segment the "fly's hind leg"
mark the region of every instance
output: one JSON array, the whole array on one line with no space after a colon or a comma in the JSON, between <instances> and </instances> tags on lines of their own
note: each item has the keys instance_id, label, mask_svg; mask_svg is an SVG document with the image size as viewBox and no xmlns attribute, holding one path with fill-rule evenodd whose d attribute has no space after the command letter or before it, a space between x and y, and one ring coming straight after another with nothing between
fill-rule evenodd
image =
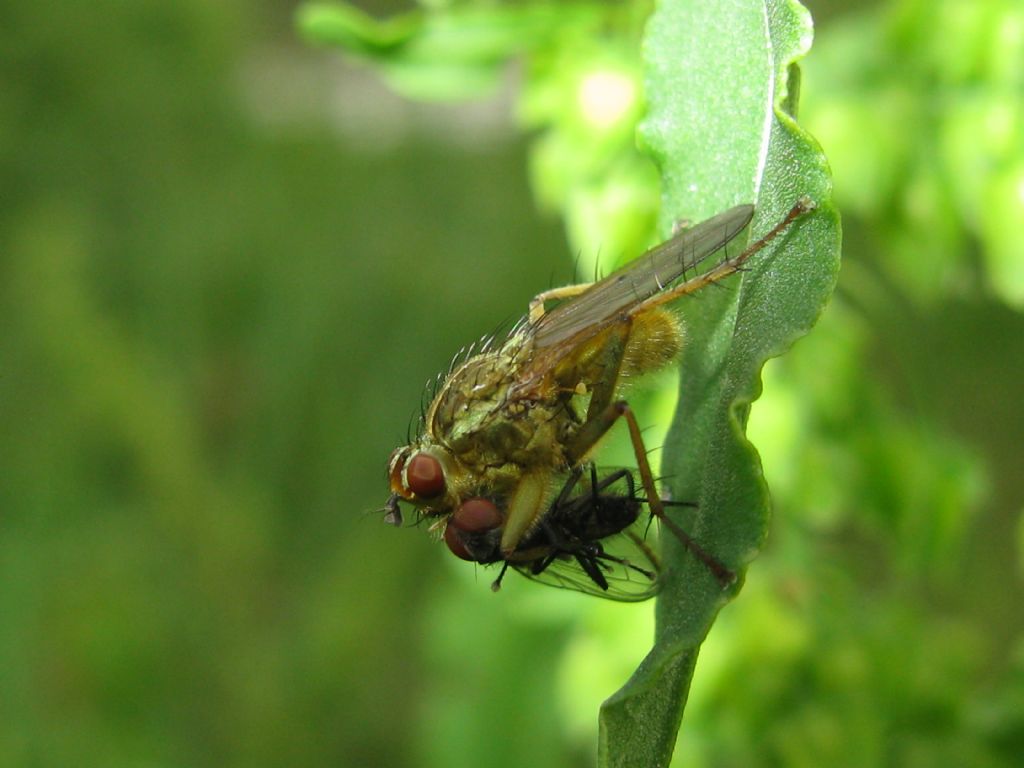
<instances>
[{"instance_id":1,"label":"fly's hind leg","mask_svg":"<svg viewBox=\"0 0 1024 768\"><path fill-rule=\"evenodd\" d=\"M709 285L720 281L742 269L745 262L786 230L796 220L815 209L817 205L809 198L805 197L798 200L783 219L762 237L749 245L744 251L732 258L727 258L710 270L680 283L668 290L659 292L631 308L630 315L640 315L664 304L674 301L682 296L694 293Z\"/></svg>"}]
</instances>

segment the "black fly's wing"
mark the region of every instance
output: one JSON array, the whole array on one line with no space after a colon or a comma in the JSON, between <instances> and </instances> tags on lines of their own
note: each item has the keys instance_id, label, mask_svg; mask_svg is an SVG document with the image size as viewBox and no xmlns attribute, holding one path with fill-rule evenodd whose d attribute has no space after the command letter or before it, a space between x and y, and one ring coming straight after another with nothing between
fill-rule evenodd
<instances>
[{"instance_id":1,"label":"black fly's wing","mask_svg":"<svg viewBox=\"0 0 1024 768\"><path fill-rule=\"evenodd\" d=\"M644 601L656 595L661 587L662 567L651 542L644 540L648 523L648 515L644 512L629 528L593 543L599 548L599 553L585 549L552 553L549 557L526 563L512 563L512 567L527 578L546 585L573 590L607 599L626 602ZM588 569L597 568L601 576L597 579L588 574Z\"/></svg>"},{"instance_id":2,"label":"black fly's wing","mask_svg":"<svg viewBox=\"0 0 1024 768\"><path fill-rule=\"evenodd\" d=\"M754 209L752 205L741 205L730 209L679 233L667 241L653 248L624 267L599 281L577 297L565 301L541 317L533 326L533 344L535 350L543 350L571 341L576 345L599 333L629 308L656 294L734 239L750 222Z\"/></svg>"},{"instance_id":3,"label":"black fly's wing","mask_svg":"<svg viewBox=\"0 0 1024 768\"><path fill-rule=\"evenodd\" d=\"M661 567L657 555L645 538L650 517L645 511L645 500L636 494L636 480L629 469L599 470L593 463L577 467L567 474L562 487L539 522L505 563L530 579L551 586L573 590L609 599L632 602L646 600L658 592L661 585Z\"/></svg>"}]
</instances>

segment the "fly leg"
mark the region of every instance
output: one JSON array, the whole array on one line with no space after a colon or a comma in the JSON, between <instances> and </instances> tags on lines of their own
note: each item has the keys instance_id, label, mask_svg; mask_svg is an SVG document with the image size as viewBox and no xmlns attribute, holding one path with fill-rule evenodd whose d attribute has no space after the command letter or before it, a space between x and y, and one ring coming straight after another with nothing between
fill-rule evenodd
<instances>
[{"instance_id":1,"label":"fly leg","mask_svg":"<svg viewBox=\"0 0 1024 768\"><path fill-rule=\"evenodd\" d=\"M816 205L810 198L804 197L795 203L785 217L760 239L750 245L741 253L735 257L725 259L711 270L685 281L666 291L662 291L635 305L628 311L631 316L641 315L654 308L673 301L684 295L690 294L719 281L739 271L747 260L766 246L800 217L815 209Z\"/></svg>"},{"instance_id":2,"label":"fly leg","mask_svg":"<svg viewBox=\"0 0 1024 768\"><path fill-rule=\"evenodd\" d=\"M539 471L523 475L510 497L500 543L500 549L506 560L513 554L523 537L531 530L543 511L545 497L548 491L551 479L551 472Z\"/></svg>"},{"instance_id":3,"label":"fly leg","mask_svg":"<svg viewBox=\"0 0 1024 768\"><path fill-rule=\"evenodd\" d=\"M539 320L545 313L544 305L548 301L572 298L581 294L591 287L594 283L582 283L562 287L550 289L543 292L534 297L530 302L529 307L529 321L533 323Z\"/></svg>"},{"instance_id":4,"label":"fly leg","mask_svg":"<svg viewBox=\"0 0 1024 768\"><path fill-rule=\"evenodd\" d=\"M701 561L725 587L735 580L735 574L705 550L664 512L664 505L655 486L654 476L648 460L647 452L635 414L626 401L620 400L612 403L593 419L589 419L570 448L571 456L580 458L593 448L597 441L621 418L625 418L637 463L638 471L650 511L691 553Z\"/></svg>"},{"instance_id":5,"label":"fly leg","mask_svg":"<svg viewBox=\"0 0 1024 768\"><path fill-rule=\"evenodd\" d=\"M585 422L566 450L566 457L572 466L579 465L621 416L627 423L640 477L651 514L662 522L692 554L702 561L724 586L735 580L735 575L701 547L665 513L663 503L657 490L640 429L633 411L625 400L613 400L632 325L632 317L626 316L615 328L603 350L603 374L595 383Z\"/></svg>"},{"instance_id":6,"label":"fly leg","mask_svg":"<svg viewBox=\"0 0 1024 768\"><path fill-rule=\"evenodd\" d=\"M629 470L625 469L620 469L607 475L599 481L597 475L596 464L590 463L591 476L592 500L596 501L600 493L616 483L620 480L624 480L628 490L626 498L635 499L634 480Z\"/></svg>"}]
</instances>

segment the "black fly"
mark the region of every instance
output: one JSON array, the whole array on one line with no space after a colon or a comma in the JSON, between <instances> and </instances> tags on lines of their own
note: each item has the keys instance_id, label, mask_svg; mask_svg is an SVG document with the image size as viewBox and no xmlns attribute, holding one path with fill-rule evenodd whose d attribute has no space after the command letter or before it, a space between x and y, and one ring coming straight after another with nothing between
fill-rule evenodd
<instances>
[{"instance_id":1,"label":"black fly","mask_svg":"<svg viewBox=\"0 0 1024 768\"><path fill-rule=\"evenodd\" d=\"M633 473L626 469L617 469L600 477L596 465L588 464L574 469L567 477L561 490L536 525L507 557L502 554L500 546L501 527L493 526L489 511L496 507L492 500L480 499L478 505L466 504L466 514L450 519L444 537L453 552L465 559L484 564L502 562L502 568L491 588L498 590L509 566L537 582L621 601L640 601L652 597L660 588L661 567L659 559L645 538L649 517L641 514L646 499L637 495Z\"/></svg>"}]
</instances>

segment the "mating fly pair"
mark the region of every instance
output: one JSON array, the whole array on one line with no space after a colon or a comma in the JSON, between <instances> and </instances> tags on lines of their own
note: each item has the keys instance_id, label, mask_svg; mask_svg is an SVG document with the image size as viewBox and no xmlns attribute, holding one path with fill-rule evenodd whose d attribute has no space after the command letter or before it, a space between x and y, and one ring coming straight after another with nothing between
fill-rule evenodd
<instances>
[{"instance_id":1,"label":"mating fly pair","mask_svg":"<svg viewBox=\"0 0 1024 768\"><path fill-rule=\"evenodd\" d=\"M643 539L643 525L637 524L642 504L725 584L732 580L732 573L699 545L665 513L634 412L620 395L626 381L668 366L682 352L683 332L679 319L665 305L728 277L815 205L804 197L768 233L735 256L722 258L712 269L687 277L701 262L721 250L744 230L753 216L753 206L738 206L681 232L600 281L544 291L531 301L528 315L494 349L489 344L450 371L427 410L422 433L411 444L394 450L387 465L392 493L385 507L387 521L401 523L400 500L410 502L457 556L479 563L504 563L501 574L510 566L531 578L616 599L637 600L655 595L660 585L660 564ZM600 440L619 419L626 421L644 497L635 494L632 473L621 471L600 477L588 460ZM550 312L546 306L549 301L560 301Z\"/></svg>"}]
</instances>

